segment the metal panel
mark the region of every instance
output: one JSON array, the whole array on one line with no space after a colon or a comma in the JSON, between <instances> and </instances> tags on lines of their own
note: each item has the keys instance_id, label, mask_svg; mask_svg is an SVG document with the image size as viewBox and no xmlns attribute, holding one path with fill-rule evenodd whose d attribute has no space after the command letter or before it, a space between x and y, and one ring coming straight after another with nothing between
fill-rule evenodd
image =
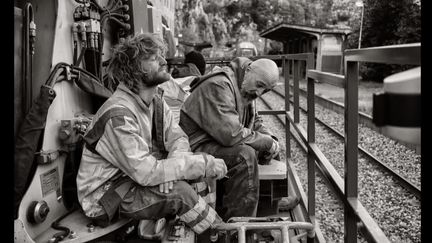
<instances>
[{"instance_id":1,"label":"metal panel","mask_svg":"<svg viewBox=\"0 0 432 243\"><path fill-rule=\"evenodd\" d=\"M128 3L130 7L129 13L131 16L131 22L130 20L131 27L131 31L136 34L136 33L140 33L149 32L149 17L147 7L147 1L145 0L133 0Z\"/></svg>"},{"instance_id":2,"label":"metal panel","mask_svg":"<svg viewBox=\"0 0 432 243\"><path fill-rule=\"evenodd\" d=\"M52 64L53 50L54 41L55 31L55 25L57 18L57 13L58 1L31 0L33 5L35 20L37 26L36 32L35 53L33 57L33 64L32 68L33 70L32 95L32 100L39 95L41 85L43 85L50 73L51 69L56 63ZM72 44L67 47L72 49ZM71 32L69 27L67 31Z\"/></svg>"},{"instance_id":3,"label":"metal panel","mask_svg":"<svg viewBox=\"0 0 432 243\"><path fill-rule=\"evenodd\" d=\"M38 28L42 33L37 34L37 39L35 57L39 54L40 64L35 59L34 66L35 75L40 76L40 79L35 79L34 85L38 85L39 88L46 80L49 75L50 68L59 62L71 63L73 58L72 49L72 35L70 27L73 20L73 12L69 10L79 5L73 1L55 1L55 4L48 1L39 1L35 6L36 13L35 18L44 11L49 21L51 19L54 23L45 23L48 25L37 24ZM56 219L67 212L61 198L57 197L56 193L50 193L44 197L42 194L41 181L39 175L51 170L57 167L61 179L64 171L64 163L67 156L61 156L51 163L38 166L36 170L35 175L22 199L19 209L19 217L24 223L24 225L30 237L35 238L50 227L51 223ZM69 119L79 112L92 113L92 103L89 95L80 89L72 82L65 81L55 84L54 89L57 94L48 111L43 139L42 151L57 150L61 147L60 142L57 135L61 120L65 119ZM49 205L50 211L45 221L36 225L29 223L26 219L26 211L31 202L35 200L37 201L44 200ZM43 32L46 36L43 37L48 39L45 43L41 43L39 37L42 38ZM46 4L50 6L44 7L37 4ZM54 7L56 8L54 12L48 12ZM38 50L38 45L45 44ZM56 27L53 29L49 29L51 25ZM57 17L54 21L50 18Z\"/></svg>"},{"instance_id":4,"label":"metal panel","mask_svg":"<svg viewBox=\"0 0 432 243\"><path fill-rule=\"evenodd\" d=\"M149 32L158 34L161 38L163 38L162 27L162 16L160 12L161 11L157 9L152 7L153 6L148 6L147 11L148 9L148 20Z\"/></svg>"},{"instance_id":5,"label":"metal panel","mask_svg":"<svg viewBox=\"0 0 432 243\"><path fill-rule=\"evenodd\" d=\"M391 64L402 64L421 65L421 43L415 43L411 44L397 45L377 47L358 49L350 49L345 51L345 61L369 62Z\"/></svg>"}]
</instances>

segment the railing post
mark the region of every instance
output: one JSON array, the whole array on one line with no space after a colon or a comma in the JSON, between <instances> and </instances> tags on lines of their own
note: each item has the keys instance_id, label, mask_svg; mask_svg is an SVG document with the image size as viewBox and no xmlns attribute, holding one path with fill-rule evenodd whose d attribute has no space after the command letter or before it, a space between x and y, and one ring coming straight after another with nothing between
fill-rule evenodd
<instances>
[{"instance_id":1,"label":"railing post","mask_svg":"<svg viewBox=\"0 0 432 243\"><path fill-rule=\"evenodd\" d=\"M358 62L346 62L345 104L345 182L345 195L349 201L357 200L358 190ZM345 207L344 213L345 223L345 236L344 238L345 242L357 242L357 219L354 213L353 213Z\"/></svg>"},{"instance_id":2,"label":"railing post","mask_svg":"<svg viewBox=\"0 0 432 243\"><path fill-rule=\"evenodd\" d=\"M289 64L288 60L286 56L283 56L282 62L283 68L283 72L285 85L285 112L287 112L290 110L289 93ZM290 145L290 123L288 118L285 114L285 122L286 126L285 130L286 140L286 159L291 158Z\"/></svg>"},{"instance_id":3,"label":"railing post","mask_svg":"<svg viewBox=\"0 0 432 243\"><path fill-rule=\"evenodd\" d=\"M315 143L315 114L314 83L314 79L307 77L307 136L308 144L312 144ZM308 150L307 157L308 164L307 168L308 172L308 212L311 219L315 219L315 160L312 151Z\"/></svg>"},{"instance_id":4,"label":"railing post","mask_svg":"<svg viewBox=\"0 0 432 243\"><path fill-rule=\"evenodd\" d=\"M293 69L294 75L294 82L293 84L294 88L293 92L294 96L293 95L294 103L294 121L295 123L299 123L299 79L300 65L300 61L298 60L294 60L294 71Z\"/></svg>"}]
</instances>

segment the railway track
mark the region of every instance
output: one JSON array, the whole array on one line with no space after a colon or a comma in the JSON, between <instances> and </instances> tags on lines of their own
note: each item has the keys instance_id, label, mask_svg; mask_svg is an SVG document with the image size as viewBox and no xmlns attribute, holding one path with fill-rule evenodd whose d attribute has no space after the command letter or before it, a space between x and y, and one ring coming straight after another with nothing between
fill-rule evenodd
<instances>
[{"instance_id":1,"label":"railway track","mask_svg":"<svg viewBox=\"0 0 432 243\"><path fill-rule=\"evenodd\" d=\"M375 156L359 145L359 149L368 159L368 160L377 165L384 171L388 173L398 181L401 186L402 186L413 194L420 199L421 197L421 189L415 185L407 179L402 175L391 168ZM315 119L316 121L334 134L336 134L340 139L344 139L344 135L320 119L316 117ZM272 90L272 92L283 99L285 99L285 95L276 90ZM261 99L266 106L270 109L273 109L268 102L261 97ZM278 120L285 126L284 121L277 116ZM304 112L307 113L306 109L300 106L299 108ZM290 100L291 104L293 102Z\"/></svg>"},{"instance_id":2,"label":"railway track","mask_svg":"<svg viewBox=\"0 0 432 243\"><path fill-rule=\"evenodd\" d=\"M315 94L315 102L325 108L333 111L339 114L344 114L344 105L340 103L334 101L330 99L325 98ZM359 123L377 132L378 133L382 134L382 128L376 126L373 122L372 115L358 111L358 115L359 114L358 118ZM420 154L421 146L419 145L411 144L407 142L393 138L392 139L405 146L411 149L416 151L417 154ZM299 87L299 93L300 97L306 97L307 91ZM277 88L272 90L280 93ZM291 91L294 87L290 84Z\"/></svg>"},{"instance_id":3,"label":"railway track","mask_svg":"<svg viewBox=\"0 0 432 243\"><path fill-rule=\"evenodd\" d=\"M420 204L421 198L417 197L411 190L405 188L390 172L386 172L368 158L366 154L360 151L359 156L359 197L370 214L392 242L420 242ZM322 174L317 169L316 194L316 202L317 218L320 222L320 227L326 240L333 242L343 241L343 207L339 199L335 198L336 189L327 186ZM317 121L316 128L318 132L316 139L323 147L321 148L326 154L339 174L343 177L344 166L343 161L343 142L338 142L343 138ZM291 136L295 143L291 145L292 159L304 190L307 191L307 170L304 157L307 152L306 146L295 130L291 125ZM282 101L280 96L270 93L270 95L262 97L257 101L258 109L281 110ZM271 116L264 119L274 126L275 132L284 134L283 130L285 126L285 119L281 116ZM338 127L337 123L333 123L331 119L341 119L333 116L339 116L331 112L322 118ZM315 111L317 115L328 112L322 112L325 108L317 107ZM307 121L302 110L300 118L302 124ZM364 238L359 235L358 242L367 242ZM368 135L374 131L365 131Z\"/></svg>"}]
</instances>

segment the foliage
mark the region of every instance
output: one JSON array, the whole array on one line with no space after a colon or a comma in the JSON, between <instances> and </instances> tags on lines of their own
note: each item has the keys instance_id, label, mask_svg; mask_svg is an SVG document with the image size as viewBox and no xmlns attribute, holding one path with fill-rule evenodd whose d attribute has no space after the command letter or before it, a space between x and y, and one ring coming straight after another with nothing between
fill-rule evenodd
<instances>
[{"instance_id":1,"label":"foliage","mask_svg":"<svg viewBox=\"0 0 432 243\"><path fill-rule=\"evenodd\" d=\"M420 6L411 0L382 0L378 1L372 0L366 0L364 4L365 9L364 14L364 25L362 43L362 47L371 47L419 42L421 41ZM408 66L378 64L366 63L362 70L362 75L363 79L374 80L381 82L383 78L393 73L405 70Z\"/></svg>"},{"instance_id":2,"label":"foliage","mask_svg":"<svg viewBox=\"0 0 432 243\"><path fill-rule=\"evenodd\" d=\"M183 33L183 36L192 35L195 42L209 41L215 46L221 46L231 43L235 44L238 40L247 40L255 43L260 32L281 22L298 25L304 25L324 28L329 27L337 28L343 26L351 28L352 33L348 36L346 48L353 49L358 47L361 17L361 7L356 6L356 2L361 0L224 0L220 1L198 0L182 0L181 9L177 9L177 14L180 18L181 30L175 33ZM416 0L363 0L364 12L361 47L368 47L419 42L421 37L420 33L420 2ZM360 72L364 79L382 81L382 78L405 67L400 67L392 65L361 64ZM270 47L276 51L278 48Z\"/></svg>"}]
</instances>

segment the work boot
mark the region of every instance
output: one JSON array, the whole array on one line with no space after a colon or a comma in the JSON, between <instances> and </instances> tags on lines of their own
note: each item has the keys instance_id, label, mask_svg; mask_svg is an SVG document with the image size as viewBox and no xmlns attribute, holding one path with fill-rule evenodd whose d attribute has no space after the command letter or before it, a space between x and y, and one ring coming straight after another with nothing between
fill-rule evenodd
<instances>
[{"instance_id":1,"label":"work boot","mask_svg":"<svg viewBox=\"0 0 432 243\"><path fill-rule=\"evenodd\" d=\"M289 196L287 197L283 197L280 201L279 199L278 205L278 209L280 212L283 211L288 211L293 209L298 205L300 201L298 197L294 196Z\"/></svg>"}]
</instances>

